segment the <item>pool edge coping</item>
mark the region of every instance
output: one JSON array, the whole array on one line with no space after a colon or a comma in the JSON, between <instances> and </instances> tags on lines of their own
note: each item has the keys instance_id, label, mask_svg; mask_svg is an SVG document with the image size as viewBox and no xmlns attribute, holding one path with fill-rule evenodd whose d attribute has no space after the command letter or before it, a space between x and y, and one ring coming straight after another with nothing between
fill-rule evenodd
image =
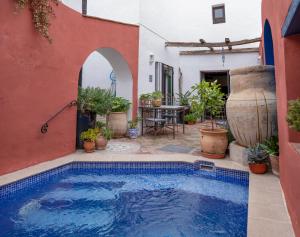
<instances>
[{"instance_id":1,"label":"pool edge coping","mask_svg":"<svg viewBox=\"0 0 300 237\"><path fill-rule=\"evenodd\" d=\"M249 189L248 214L247 237L256 237L259 229L264 233L263 237L274 236L273 234L268 232L266 229L271 228L287 230L292 233L284 236L293 237L293 230L290 218L288 214L283 192L281 188L279 180L276 180L276 177L272 175L266 175L260 176L249 173ZM10 173L0 176L0 186L4 186L35 175L75 162L177 162L194 163L198 161L208 161L214 163L215 167L248 172L248 168L229 160L215 160L207 159L203 157L186 154L105 154L97 153L86 154L80 151L72 154L49 161L44 162ZM268 208L266 210L271 213L279 209L283 211L280 216L280 220L277 219L280 213L276 213L267 217L259 210L263 208L265 204ZM274 196L278 199L274 205L270 202ZM266 191L262 191L262 187L270 188ZM264 193L263 198L260 196L262 192ZM264 183L261 187L260 183Z\"/></svg>"}]
</instances>

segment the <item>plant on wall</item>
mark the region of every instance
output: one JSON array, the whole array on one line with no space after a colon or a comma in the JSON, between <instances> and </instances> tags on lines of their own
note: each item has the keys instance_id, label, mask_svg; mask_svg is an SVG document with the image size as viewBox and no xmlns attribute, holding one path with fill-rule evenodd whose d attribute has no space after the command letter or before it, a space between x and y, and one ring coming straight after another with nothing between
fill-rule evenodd
<instances>
[{"instance_id":1,"label":"plant on wall","mask_svg":"<svg viewBox=\"0 0 300 237\"><path fill-rule=\"evenodd\" d=\"M45 37L51 44L52 40L49 34L50 21L50 17L55 15L54 12L52 5L58 5L59 1L60 0L15 0L17 5L18 10L19 9L24 9L27 5L31 11L33 23L36 30L38 32L44 37Z\"/></svg>"},{"instance_id":2,"label":"plant on wall","mask_svg":"<svg viewBox=\"0 0 300 237\"><path fill-rule=\"evenodd\" d=\"M300 99L296 99L298 100L292 100L288 102L288 109L287 120L289 127L299 132L300 132Z\"/></svg>"}]
</instances>

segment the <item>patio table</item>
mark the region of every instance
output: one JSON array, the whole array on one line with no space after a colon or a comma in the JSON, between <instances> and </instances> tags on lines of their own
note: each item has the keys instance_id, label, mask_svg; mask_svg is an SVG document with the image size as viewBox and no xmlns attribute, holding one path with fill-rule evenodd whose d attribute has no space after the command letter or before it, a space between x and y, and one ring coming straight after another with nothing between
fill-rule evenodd
<instances>
[{"instance_id":1,"label":"patio table","mask_svg":"<svg viewBox=\"0 0 300 237\"><path fill-rule=\"evenodd\" d=\"M165 117L170 118L171 118L172 122L173 139L174 138L175 140L175 129L176 123L175 119L177 119L177 114L181 114L182 118L182 124L183 134L185 133L185 129L184 120L185 112L188 108L184 106L170 105L163 105L159 107L147 106L140 106L139 108L141 111L142 131L141 132L143 137L144 133L144 124L145 118L144 116L145 112L154 112L154 120L156 119L160 119L158 116L164 112L165 112Z\"/></svg>"}]
</instances>

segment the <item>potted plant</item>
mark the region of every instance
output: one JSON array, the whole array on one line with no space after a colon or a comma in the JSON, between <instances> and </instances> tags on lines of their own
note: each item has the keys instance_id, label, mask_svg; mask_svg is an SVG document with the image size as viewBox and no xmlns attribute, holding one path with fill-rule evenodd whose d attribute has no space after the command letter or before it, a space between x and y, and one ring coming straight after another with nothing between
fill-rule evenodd
<instances>
[{"instance_id":1,"label":"potted plant","mask_svg":"<svg viewBox=\"0 0 300 237\"><path fill-rule=\"evenodd\" d=\"M138 125L139 119L138 117L134 119L133 120L128 122L128 135L130 139L136 139L138 136Z\"/></svg>"},{"instance_id":2,"label":"potted plant","mask_svg":"<svg viewBox=\"0 0 300 237\"><path fill-rule=\"evenodd\" d=\"M152 105L155 107L160 107L162 103L162 100L163 96L161 92L160 91L156 91L152 93Z\"/></svg>"},{"instance_id":3,"label":"potted plant","mask_svg":"<svg viewBox=\"0 0 300 237\"><path fill-rule=\"evenodd\" d=\"M295 100L290 100L288 103L288 108L287 121L290 128L296 130L294 131L300 132L300 98Z\"/></svg>"},{"instance_id":4,"label":"potted plant","mask_svg":"<svg viewBox=\"0 0 300 237\"><path fill-rule=\"evenodd\" d=\"M188 125L192 125L196 124L198 117L196 114L192 113L185 115L184 119L185 123L186 121Z\"/></svg>"},{"instance_id":5,"label":"potted plant","mask_svg":"<svg viewBox=\"0 0 300 237\"><path fill-rule=\"evenodd\" d=\"M107 144L107 140L104 136L103 131L104 128L106 128L106 124L104 122L98 121L96 123L95 132L97 135L96 142L95 140L96 145L96 149L99 150L104 150L106 148Z\"/></svg>"},{"instance_id":6,"label":"potted plant","mask_svg":"<svg viewBox=\"0 0 300 237\"><path fill-rule=\"evenodd\" d=\"M227 130L223 128L216 126L215 119L222 111L225 103L224 98L224 94L221 92L220 85L218 85L216 81L212 83L204 81L192 87L194 93L190 100L191 104L191 110L199 117L203 116L205 111L208 111L210 115L210 128L200 128L200 136L201 154L208 158L212 158L219 159L224 158L228 145Z\"/></svg>"},{"instance_id":7,"label":"potted plant","mask_svg":"<svg viewBox=\"0 0 300 237\"><path fill-rule=\"evenodd\" d=\"M145 94L141 94L140 97L140 105L143 106L151 106L152 102L152 95L151 93L147 93Z\"/></svg>"},{"instance_id":8,"label":"potted plant","mask_svg":"<svg viewBox=\"0 0 300 237\"><path fill-rule=\"evenodd\" d=\"M85 152L90 153L95 151L95 143L97 136L97 135L94 129L88 129L88 130L81 133L80 136L80 140L83 141L83 145Z\"/></svg>"},{"instance_id":9,"label":"potted plant","mask_svg":"<svg viewBox=\"0 0 300 237\"><path fill-rule=\"evenodd\" d=\"M120 97L114 97L112 101L112 107L108 117L108 126L112 131L113 137L118 138L126 136L127 128L128 121L127 117L127 113L130 107L130 103L127 99Z\"/></svg>"},{"instance_id":10,"label":"potted plant","mask_svg":"<svg viewBox=\"0 0 300 237\"><path fill-rule=\"evenodd\" d=\"M104 89L91 87L83 88L79 87L78 92L78 96L77 103L78 107L77 120L77 147L81 147L82 145L80 141L80 136L81 132L88 130L90 128L94 128L96 120L96 115L104 115L106 116L111 109L112 105L112 98L111 91Z\"/></svg>"},{"instance_id":11,"label":"potted plant","mask_svg":"<svg viewBox=\"0 0 300 237\"><path fill-rule=\"evenodd\" d=\"M267 164L268 160L268 153L262 148L261 144L257 144L255 147L249 148L248 149L248 161L249 167L252 173L259 174L263 174L267 172L268 168Z\"/></svg>"},{"instance_id":12,"label":"potted plant","mask_svg":"<svg viewBox=\"0 0 300 237\"><path fill-rule=\"evenodd\" d=\"M266 140L261 146L269 155L270 160L273 174L279 176L279 151L278 136L272 136L271 138Z\"/></svg>"},{"instance_id":13,"label":"potted plant","mask_svg":"<svg viewBox=\"0 0 300 237\"><path fill-rule=\"evenodd\" d=\"M185 111L180 112L180 114L178 118L178 123L181 123L186 122L186 123L188 122L184 120L183 113L185 114L189 114L190 112L190 102L191 92L189 91L185 92L187 93L183 93L181 92L177 94L178 98L177 102L178 102L180 106L184 106L185 107Z\"/></svg>"}]
</instances>

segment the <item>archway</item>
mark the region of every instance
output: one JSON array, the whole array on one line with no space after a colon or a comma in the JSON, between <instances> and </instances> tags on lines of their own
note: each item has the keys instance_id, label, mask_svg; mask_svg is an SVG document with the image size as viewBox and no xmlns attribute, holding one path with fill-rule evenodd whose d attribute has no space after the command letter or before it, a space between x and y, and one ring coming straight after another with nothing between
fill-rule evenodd
<instances>
[{"instance_id":1,"label":"archway","mask_svg":"<svg viewBox=\"0 0 300 237\"><path fill-rule=\"evenodd\" d=\"M98 87L102 89L110 89L112 92L112 94L118 97L122 97L128 100L132 103L130 108L128 112L128 118L131 119L132 115L133 93L133 79L131 71L128 64L124 58L119 52L112 48L100 48L90 53L83 64L79 74L78 86L85 88L90 87ZM81 132L86 130L92 127L95 123L96 119L95 115L82 116L79 111L77 115L77 119L76 146L79 148L81 144L79 138Z\"/></svg>"},{"instance_id":2,"label":"archway","mask_svg":"<svg viewBox=\"0 0 300 237\"><path fill-rule=\"evenodd\" d=\"M271 27L268 20L266 20L264 27L264 45L265 63L267 65L274 65L274 55L273 40Z\"/></svg>"}]
</instances>

